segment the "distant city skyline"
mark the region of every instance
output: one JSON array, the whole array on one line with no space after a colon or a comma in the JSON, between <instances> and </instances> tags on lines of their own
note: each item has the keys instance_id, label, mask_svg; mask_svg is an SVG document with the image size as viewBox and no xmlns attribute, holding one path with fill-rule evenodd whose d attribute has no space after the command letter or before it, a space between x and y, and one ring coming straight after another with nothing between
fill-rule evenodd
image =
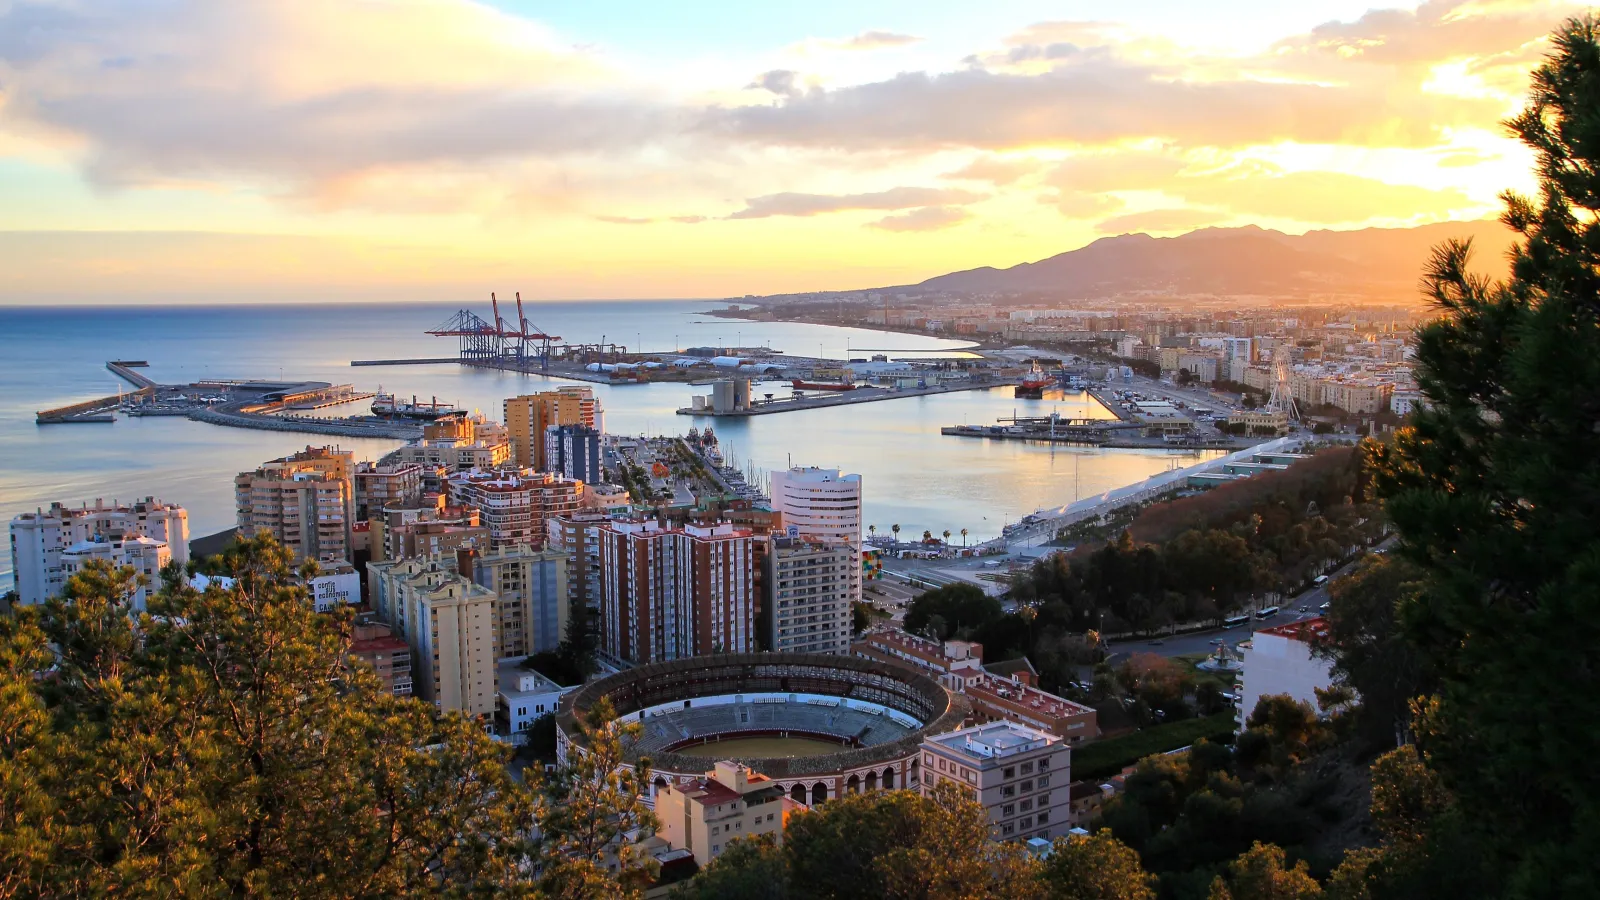
<instances>
[{"instance_id":1,"label":"distant city skyline","mask_svg":"<svg viewBox=\"0 0 1600 900\"><path fill-rule=\"evenodd\" d=\"M1545 33L1581 6L1539 0L1384 2L1070 3L818 3L774 9L722 2L680 4L438 0L262 2L225 4L28 3L0 13L0 304L63 303L445 300L519 288L528 299L721 296L906 283L974 265L1007 266L1079 247L1107 234L1253 224L1285 231L1405 226L1494 215L1500 189L1530 189L1529 157L1496 123L1521 106L1530 68L1546 51Z\"/></svg>"}]
</instances>

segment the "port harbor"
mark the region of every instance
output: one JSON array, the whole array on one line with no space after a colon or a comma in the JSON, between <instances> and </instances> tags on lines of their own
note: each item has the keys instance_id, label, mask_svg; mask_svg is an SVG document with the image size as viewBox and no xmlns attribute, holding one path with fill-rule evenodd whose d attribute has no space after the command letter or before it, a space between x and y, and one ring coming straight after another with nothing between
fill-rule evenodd
<instances>
[{"instance_id":1,"label":"port harbor","mask_svg":"<svg viewBox=\"0 0 1600 900\"><path fill-rule=\"evenodd\" d=\"M1233 436L1218 429L1212 410L1162 396L1147 397L1138 391L1115 387L1109 383L1093 386L1076 381L1070 389L1085 392L1115 418L1070 418L1057 415L1000 417L994 425L954 425L940 427L941 435L999 440L1092 445L1109 449L1193 448L1231 450L1255 446L1260 440Z\"/></svg>"},{"instance_id":2,"label":"port harbor","mask_svg":"<svg viewBox=\"0 0 1600 900\"><path fill-rule=\"evenodd\" d=\"M36 413L37 425L114 422L118 412L131 417L174 416L225 426L350 437L371 437L410 440L421 436L421 421L452 410L433 401L427 404L414 398L409 402L356 389L352 385L313 381L289 381L214 379L184 384L160 384L139 371L149 365L144 360L112 360L105 367L133 387L128 392ZM378 406L386 405L391 414L334 418L301 415L301 411L311 411L377 397Z\"/></svg>"}]
</instances>

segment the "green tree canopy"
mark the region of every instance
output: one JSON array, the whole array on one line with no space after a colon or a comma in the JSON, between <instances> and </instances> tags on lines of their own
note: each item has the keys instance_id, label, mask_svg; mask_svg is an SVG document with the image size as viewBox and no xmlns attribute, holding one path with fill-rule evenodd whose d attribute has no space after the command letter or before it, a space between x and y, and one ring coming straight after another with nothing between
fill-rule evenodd
<instances>
[{"instance_id":1,"label":"green tree canopy","mask_svg":"<svg viewBox=\"0 0 1600 900\"><path fill-rule=\"evenodd\" d=\"M1537 197L1506 194L1503 221L1520 235L1507 282L1495 283L1467 273L1468 245L1452 242L1437 251L1424 281L1441 315L1417 334L1415 374L1427 403L1390 445L1368 445L1378 490L1404 539L1400 550L1428 572L1427 589L1401 610L1406 634L1439 682L1435 701L1417 728L1427 762L1469 814L1482 854L1505 879L1479 885L1484 894L1586 897L1600 894L1600 729L1590 726L1600 711L1600 444L1600 77L1600 25L1586 17L1567 22L1552 36L1550 57L1533 74L1529 105L1507 124L1536 157Z\"/></svg>"},{"instance_id":2,"label":"green tree canopy","mask_svg":"<svg viewBox=\"0 0 1600 900\"><path fill-rule=\"evenodd\" d=\"M1155 877L1144 871L1138 854L1115 838L1108 829L1100 829L1094 835L1058 838L1054 843L1053 851L1043 866L1042 878L1046 887L1045 896L1051 900L1156 900Z\"/></svg>"},{"instance_id":3,"label":"green tree canopy","mask_svg":"<svg viewBox=\"0 0 1600 900\"><path fill-rule=\"evenodd\" d=\"M636 795L608 795L580 763L547 786L519 784L506 769L507 749L486 734L481 723L382 690L371 670L347 658L349 612L316 613L302 578L315 567L292 571L288 553L266 536L244 541L219 562L235 585L194 591L173 571L137 617L130 606L135 574L95 562L69 581L64 597L0 620L0 897L300 897L579 896L551 878L553 866L536 882L531 834L550 846L578 846L565 857L598 864L607 852L624 860L618 875L604 872L591 896L628 896L628 849L581 842L621 822L643 822Z\"/></svg>"}]
</instances>

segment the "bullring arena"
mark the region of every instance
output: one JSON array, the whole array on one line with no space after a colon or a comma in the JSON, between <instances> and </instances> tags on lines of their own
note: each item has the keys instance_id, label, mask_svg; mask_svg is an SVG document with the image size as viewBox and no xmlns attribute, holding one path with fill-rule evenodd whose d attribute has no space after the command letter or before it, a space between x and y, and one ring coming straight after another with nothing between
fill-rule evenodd
<instances>
[{"instance_id":1,"label":"bullring arena","mask_svg":"<svg viewBox=\"0 0 1600 900\"><path fill-rule=\"evenodd\" d=\"M778 783L795 801L814 805L845 793L920 785L918 748L925 736L959 728L968 715L967 701L927 676L901 666L852 657L816 654L759 653L710 656L645 665L592 682L564 698L558 718L558 755L564 760L578 736L577 718L603 697L610 699L620 719L641 722L642 734L626 748L628 764L648 758L655 787L701 778L720 759L738 760Z\"/></svg>"}]
</instances>

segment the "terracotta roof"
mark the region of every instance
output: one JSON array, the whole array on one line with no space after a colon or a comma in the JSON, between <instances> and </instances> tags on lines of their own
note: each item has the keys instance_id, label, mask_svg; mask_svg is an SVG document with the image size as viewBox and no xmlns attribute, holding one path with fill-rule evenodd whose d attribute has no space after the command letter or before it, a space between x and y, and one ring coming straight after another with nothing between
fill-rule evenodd
<instances>
[{"instance_id":1,"label":"terracotta roof","mask_svg":"<svg viewBox=\"0 0 1600 900\"><path fill-rule=\"evenodd\" d=\"M1322 615L1308 619L1279 625L1260 630L1257 634L1270 634L1308 643L1312 641L1327 638L1329 628L1327 620Z\"/></svg>"}]
</instances>

